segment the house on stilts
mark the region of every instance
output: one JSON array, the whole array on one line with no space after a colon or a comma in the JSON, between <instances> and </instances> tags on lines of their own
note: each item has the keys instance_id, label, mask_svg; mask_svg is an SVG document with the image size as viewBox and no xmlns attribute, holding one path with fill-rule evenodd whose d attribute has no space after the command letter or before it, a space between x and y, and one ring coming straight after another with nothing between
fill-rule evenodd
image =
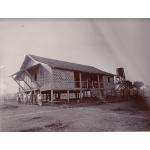
<instances>
[{"instance_id":1,"label":"house on stilts","mask_svg":"<svg viewBox=\"0 0 150 150\"><path fill-rule=\"evenodd\" d=\"M51 102L60 101L66 100L66 102L69 102L77 99L82 101L85 97L95 97L99 99L104 99L107 95L112 94L115 88L114 81L114 75L110 73L105 72L94 67L73 63L62 61L46 58L33 55L26 55L26 56L20 70L12 75L11 76L16 82L19 86L19 93L27 93L31 92L31 91L35 93L40 92L43 96L43 101Z\"/></svg>"}]
</instances>

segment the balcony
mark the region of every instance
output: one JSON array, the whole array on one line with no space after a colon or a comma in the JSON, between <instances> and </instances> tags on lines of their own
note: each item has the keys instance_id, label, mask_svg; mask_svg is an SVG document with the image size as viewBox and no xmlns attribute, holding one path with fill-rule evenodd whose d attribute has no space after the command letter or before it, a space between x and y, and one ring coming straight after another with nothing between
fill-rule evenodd
<instances>
[{"instance_id":1,"label":"balcony","mask_svg":"<svg viewBox=\"0 0 150 150\"><path fill-rule=\"evenodd\" d=\"M91 82L85 81L80 81L82 82L78 81L65 81L61 80L59 81L54 81L54 89L87 89L98 88L98 82L96 81ZM103 88L103 83L100 82L100 88Z\"/></svg>"}]
</instances>

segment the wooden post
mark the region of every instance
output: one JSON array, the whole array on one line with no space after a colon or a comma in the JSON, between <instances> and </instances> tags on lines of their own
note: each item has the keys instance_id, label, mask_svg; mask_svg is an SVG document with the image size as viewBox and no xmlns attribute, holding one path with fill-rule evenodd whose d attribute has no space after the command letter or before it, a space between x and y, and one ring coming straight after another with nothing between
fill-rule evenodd
<instances>
[{"instance_id":1,"label":"wooden post","mask_svg":"<svg viewBox=\"0 0 150 150\"><path fill-rule=\"evenodd\" d=\"M98 74L97 78L98 76L98 89L100 89L100 79Z\"/></svg>"},{"instance_id":2,"label":"wooden post","mask_svg":"<svg viewBox=\"0 0 150 150\"><path fill-rule=\"evenodd\" d=\"M88 90L88 78L87 81L87 87L86 87Z\"/></svg>"},{"instance_id":3,"label":"wooden post","mask_svg":"<svg viewBox=\"0 0 150 150\"><path fill-rule=\"evenodd\" d=\"M94 83L92 78L92 88L94 88Z\"/></svg>"},{"instance_id":4,"label":"wooden post","mask_svg":"<svg viewBox=\"0 0 150 150\"><path fill-rule=\"evenodd\" d=\"M82 100L82 76L80 71L79 75L80 87L80 100Z\"/></svg>"},{"instance_id":5,"label":"wooden post","mask_svg":"<svg viewBox=\"0 0 150 150\"><path fill-rule=\"evenodd\" d=\"M100 88L100 78L98 74L98 88L99 94L99 98L102 99L102 94Z\"/></svg>"},{"instance_id":6,"label":"wooden post","mask_svg":"<svg viewBox=\"0 0 150 150\"><path fill-rule=\"evenodd\" d=\"M80 87L81 90L82 88L82 76L80 71L79 75Z\"/></svg>"},{"instance_id":7,"label":"wooden post","mask_svg":"<svg viewBox=\"0 0 150 150\"><path fill-rule=\"evenodd\" d=\"M51 102L53 102L54 98L53 94L53 90L51 90Z\"/></svg>"},{"instance_id":8,"label":"wooden post","mask_svg":"<svg viewBox=\"0 0 150 150\"><path fill-rule=\"evenodd\" d=\"M69 90L67 90L67 101L69 104Z\"/></svg>"}]
</instances>

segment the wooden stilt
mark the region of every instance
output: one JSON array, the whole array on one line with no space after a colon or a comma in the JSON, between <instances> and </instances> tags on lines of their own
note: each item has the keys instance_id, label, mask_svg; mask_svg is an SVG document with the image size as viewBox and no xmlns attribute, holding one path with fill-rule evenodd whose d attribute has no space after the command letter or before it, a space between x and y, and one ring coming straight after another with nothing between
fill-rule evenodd
<instances>
[{"instance_id":1,"label":"wooden stilt","mask_svg":"<svg viewBox=\"0 0 150 150\"><path fill-rule=\"evenodd\" d=\"M79 75L80 85L80 101L82 101L82 75L80 71Z\"/></svg>"},{"instance_id":2,"label":"wooden stilt","mask_svg":"<svg viewBox=\"0 0 150 150\"><path fill-rule=\"evenodd\" d=\"M80 100L82 103L82 90L80 90Z\"/></svg>"},{"instance_id":3,"label":"wooden stilt","mask_svg":"<svg viewBox=\"0 0 150 150\"><path fill-rule=\"evenodd\" d=\"M52 103L54 99L53 90L51 90L51 103Z\"/></svg>"}]
</instances>

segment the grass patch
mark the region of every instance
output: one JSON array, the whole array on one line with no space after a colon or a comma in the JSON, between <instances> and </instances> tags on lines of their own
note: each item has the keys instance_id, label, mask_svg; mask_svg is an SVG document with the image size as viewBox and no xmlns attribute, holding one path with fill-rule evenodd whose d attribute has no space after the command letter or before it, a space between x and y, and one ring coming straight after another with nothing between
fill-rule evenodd
<instances>
[{"instance_id":1,"label":"grass patch","mask_svg":"<svg viewBox=\"0 0 150 150\"><path fill-rule=\"evenodd\" d=\"M46 129L50 129L55 131L59 131L63 129L68 127L68 125L63 123L59 120L60 121L58 121L54 123L48 124L44 126Z\"/></svg>"}]
</instances>

